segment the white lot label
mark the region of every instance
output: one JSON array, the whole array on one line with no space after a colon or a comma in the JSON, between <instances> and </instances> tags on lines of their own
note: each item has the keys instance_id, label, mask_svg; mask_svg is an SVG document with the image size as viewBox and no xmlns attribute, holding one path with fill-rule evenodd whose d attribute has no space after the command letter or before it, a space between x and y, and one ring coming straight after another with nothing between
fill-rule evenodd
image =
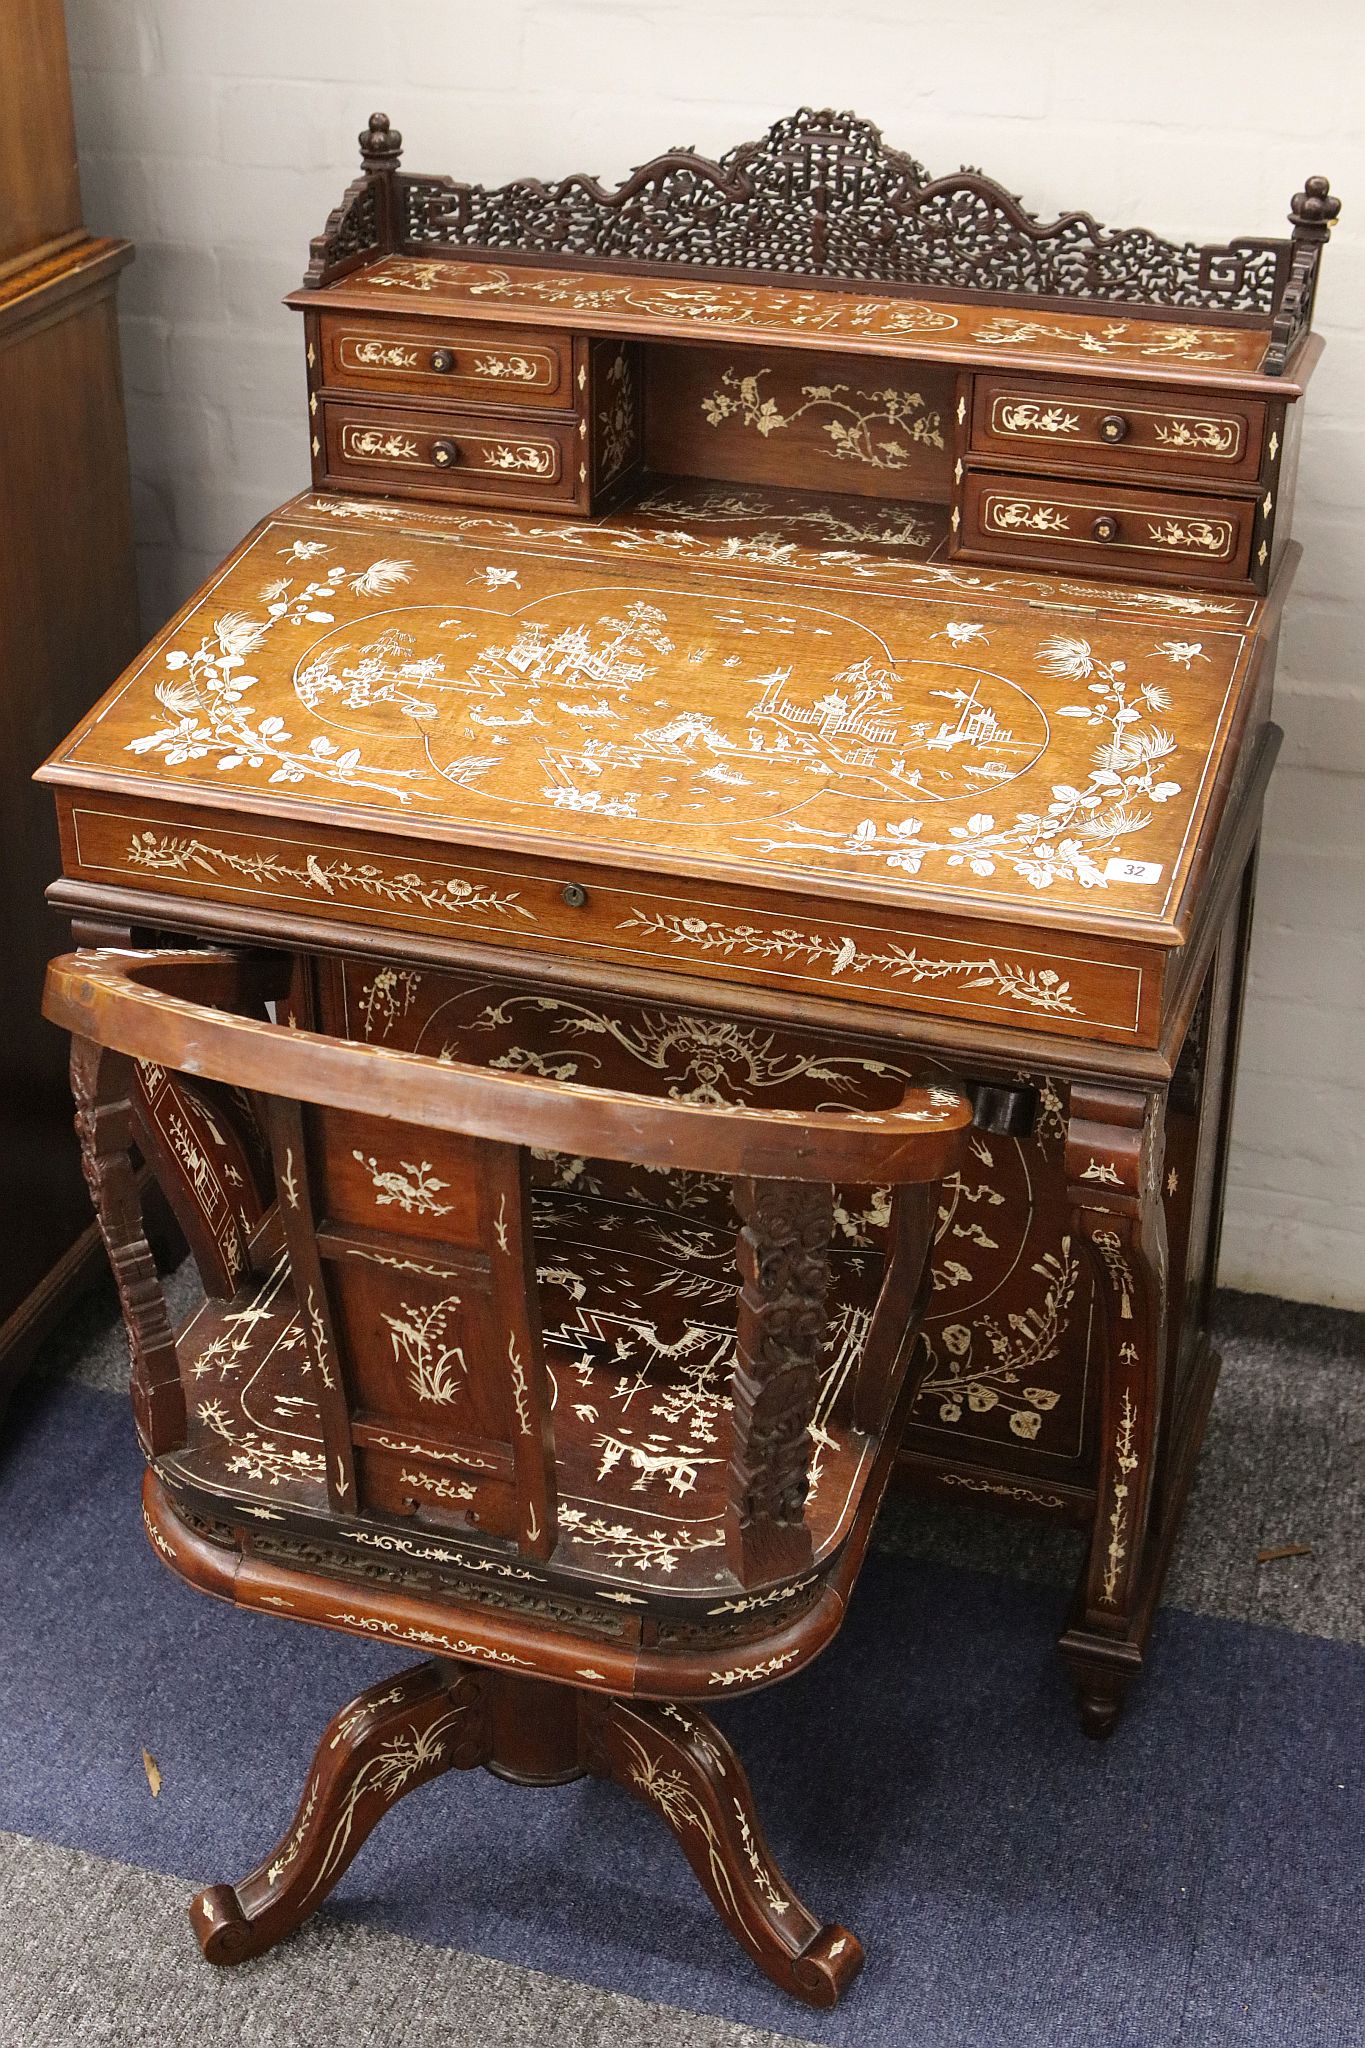
<instances>
[{"instance_id":1,"label":"white lot label","mask_svg":"<svg viewBox=\"0 0 1365 2048\"><path fill-rule=\"evenodd\" d=\"M1107 862L1103 871L1106 882L1123 882L1140 885L1153 885L1159 882L1164 872L1163 865L1115 857L1111 857Z\"/></svg>"}]
</instances>

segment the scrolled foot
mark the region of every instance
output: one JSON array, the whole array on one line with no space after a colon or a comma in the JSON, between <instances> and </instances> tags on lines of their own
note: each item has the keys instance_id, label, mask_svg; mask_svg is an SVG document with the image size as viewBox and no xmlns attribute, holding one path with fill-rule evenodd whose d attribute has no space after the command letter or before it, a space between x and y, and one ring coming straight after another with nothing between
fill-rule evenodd
<instances>
[{"instance_id":1,"label":"scrolled foot","mask_svg":"<svg viewBox=\"0 0 1365 2048\"><path fill-rule=\"evenodd\" d=\"M215 1965L231 1965L263 1953L296 1928L326 1899L383 1813L407 1792L452 1768L464 1768L482 1762L488 1751L481 1687L474 1675L430 1662L359 1694L324 1730L293 1825L274 1851L241 1884L214 1884L196 1896L189 1915L204 1955Z\"/></svg>"},{"instance_id":2,"label":"scrolled foot","mask_svg":"<svg viewBox=\"0 0 1365 2048\"><path fill-rule=\"evenodd\" d=\"M863 1949L856 1937L840 1926L832 1924L823 1927L813 1942L792 1964L792 1974L798 1986L797 1995L814 2007L832 2007L861 1970L864 1960Z\"/></svg>"},{"instance_id":3,"label":"scrolled foot","mask_svg":"<svg viewBox=\"0 0 1365 2048\"><path fill-rule=\"evenodd\" d=\"M204 1957L216 1965L227 1966L246 1959L257 1951L253 1938L253 1929L244 1915L235 1890L231 1885L219 1884L207 1888L195 1897L189 1910L190 1920Z\"/></svg>"},{"instance_id":4,"label":"scrolled foot","mask_svg":"<svg viewBox=\"0 0 1365 2048\"><path fill-rule=\"evenodd\" d=\"M861 1968L864 1953L855 1937L840 1925L819 1923L796 1896L774 1860L759 1823L749 1783L736 1754L712 1721L695 1707L584 1696L585 1752L593 1768L612 1777L636 1798L654 1807L669 1825L722 1920L766 1975L785 1991L811 2006L832 2007Z\"/></svg>"}]
</instances>

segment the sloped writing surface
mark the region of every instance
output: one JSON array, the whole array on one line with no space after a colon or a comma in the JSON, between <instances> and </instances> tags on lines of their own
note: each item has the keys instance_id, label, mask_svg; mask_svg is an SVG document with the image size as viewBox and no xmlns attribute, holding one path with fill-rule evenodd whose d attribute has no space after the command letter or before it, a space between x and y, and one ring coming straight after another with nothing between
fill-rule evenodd
<instances>
[{"instance_id":1,"label":"sloped writing surface","mask_svg":"<svg viewBox=\"0 0 1365 2048\"><path fill-rule=\"evenodd\" d=\"M534 844L673 873L699 868L843 894L1108 913L1158 925L1176 904L1210 800L1213 770L1233 719L1258 613L1253 602L1032 578L789 538L801 527L733 513L733 494L704 488L692 498L660 491L633 515L582 527L308 496L264 522L151 647L50 765L51 778L124 789L133 785L274 817L323 808L338 822L450 842Z\"/></svg>"}]
</instances>

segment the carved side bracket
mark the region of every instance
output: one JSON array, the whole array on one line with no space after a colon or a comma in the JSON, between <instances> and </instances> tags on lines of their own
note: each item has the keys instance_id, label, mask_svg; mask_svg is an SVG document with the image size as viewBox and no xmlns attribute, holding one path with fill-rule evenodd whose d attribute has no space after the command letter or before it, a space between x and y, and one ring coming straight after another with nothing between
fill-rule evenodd
<instances>
[{"instance_id":1,"label":"carved side bracket","mask_svg":"<svg viewBox=\"0 0 1365 2048\"><path fill-rule=\"evenodd\" d=\"M396 212L394 182L401 156L402 138L385 113L375 112L359 138L363 174L349 186L320 233L310 242L310 260L303 282L310 289L332 283L359 265L394 249Z\"/></svg>"},{"instance_id":2,"label":"carved side bracket","mask_svg":"<svg viewBox=\"0 0 1365 2048\"><path fill-rule=\"evenodd\" d=\"M1263 365L1268 374L1282 373L1293 350L1311 325L1321 254L1340 211L1341 200L1331 195L1327 178L1313 175L1292 199L1289 216L1292 230L1289 253L1273 313L1271 340Z\"/></svg>"}]
</instances>

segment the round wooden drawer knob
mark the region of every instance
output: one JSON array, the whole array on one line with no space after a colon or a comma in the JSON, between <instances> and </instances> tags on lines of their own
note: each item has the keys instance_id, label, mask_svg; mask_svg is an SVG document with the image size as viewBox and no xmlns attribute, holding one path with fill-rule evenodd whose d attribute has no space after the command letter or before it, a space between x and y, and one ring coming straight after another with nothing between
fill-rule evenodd
<instances>
[{"instance_id":1,"label":"round wooden drawer knob","mask_svg":"<svg viewBox=\"0 0 1365 2048\"><path fill-rule=\"evenodd\" d=\"M438 466L444 468L450 467L458 462L460 454L457 444L448 439L436 439L431 446L431 459Z\"/></svg>"},{"instance_id":2,"label":"round wooden drawer knob","mask_svg":"<svg viewBox=\"0 0 1365 2048\"><path fill-rule=\"evenodd\" d=\"M438 347L432 351L430 362L430 369L437 373L446 374L453 370L455 363L455 355L451 349L444 347Z\"/></svg>"},{"instance_id":3,"label":"round wooden drawer knob","mask_svg":"<svg viewBox=\"0 0 1365 2048\"><path fill-rule=\"evenodd\" d=\"M1094 519L1091 530L1093 538L1099 542L1113 542L1119 535L1119 522L1117 517L1111 513L1103 513Z\"/></svg>"},{"instance_id":4,"label":"round wooden drawer knob","mask_svg":"<svg viewBox=\"0 0 1365 2048\"><path fill-rule=\"evenodd\" d=\"M1110 444L1117 444L1125 439L1129 431L1129 422L1125 416L1116 413L1112 413L1102 417L1098 425L1098 431L1101 439Z\"/></svg>"}]
</instances>

